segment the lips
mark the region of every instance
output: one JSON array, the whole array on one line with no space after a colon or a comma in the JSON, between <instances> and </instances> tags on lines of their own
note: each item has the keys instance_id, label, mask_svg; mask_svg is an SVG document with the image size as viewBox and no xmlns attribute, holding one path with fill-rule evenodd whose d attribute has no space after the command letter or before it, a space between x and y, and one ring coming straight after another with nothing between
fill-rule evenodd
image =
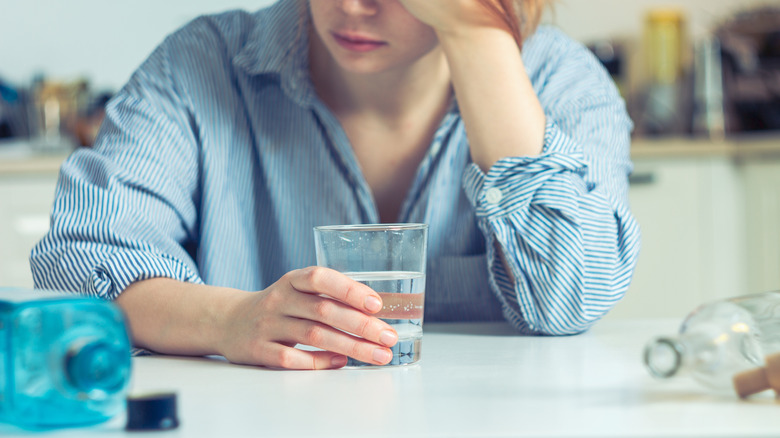
<instances>
[{"instance_id":1,"label":"lips","mask_svg":"<svg viewBox=\"0 0 780 438\"><path fill-rule=\"evenodd\" d=\"M383 41L364 34L353 32L344 31L340 32L332 32L332 35L335 41L342 47L350 51L357 52L367 52L375 50L387 45L387 43Z\"/></svg>"}]
</instances>

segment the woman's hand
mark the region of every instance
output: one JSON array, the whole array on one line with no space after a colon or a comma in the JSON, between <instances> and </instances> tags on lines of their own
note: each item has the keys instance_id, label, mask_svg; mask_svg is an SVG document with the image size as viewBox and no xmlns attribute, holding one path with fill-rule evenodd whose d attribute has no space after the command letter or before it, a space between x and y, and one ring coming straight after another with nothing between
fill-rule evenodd
<instances>
[{"instance_id":1,"label":"woman's hand","mask_svg":"<svg viewBox=\"0 0 780 438\"><path fill-rule=\"evenodd\" d=\"M499 0L398 0L406 9L419 20L431 26L439 33L456 33L467 32L474 29L496 28L512 32L506 18L507 11L505 11Z\"/></svg>"},{"instance_id":2,"label":"woman's hand","mask_svg":"<svg viewBox=\"0 0 780 438\"><path fill-rule=\"evenodd\" d=\"M383 365L391 361L391 348L397 341L397 334L388 324L370 315L382 310L382 301L378 294L369 287L333 270L320 267L311 267L290 272L264 291L246 294L234 303L226 319L220 353L232 362L295 369L329 369L345 366L348 356L364 362ZM312 346L325 351L304 351L293 347L297 344Z\"/></svg>"}]
</instances>

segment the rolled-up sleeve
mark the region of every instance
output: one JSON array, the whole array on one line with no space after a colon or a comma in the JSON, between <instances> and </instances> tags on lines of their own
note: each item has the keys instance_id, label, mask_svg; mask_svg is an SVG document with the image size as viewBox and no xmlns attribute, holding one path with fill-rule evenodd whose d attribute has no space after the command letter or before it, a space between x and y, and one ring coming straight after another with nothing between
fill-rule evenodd
<instances>
[{"instance_id":1,"label":"rolled-up sleeve","mask_svg":"<svg viewBox=\"0 0 780 438\"><path fill-rule=\"evenodd\" d=\"M72 291L112 300L133 282L154 277L166 277L189 282L201 282L192 252L184 248L197 247L199 150L185 100L181 97L171 73L165 43L150 56L126 85L107 105L106 116L95 146L76 150L61 167L51 218L51 230L31 251L31 265L36 288Z\"/></svg>"},{"instance_id":2,"label":"rolled-up sleeve","mask_svg":"<svg viewBox=\"0 0 780 438\"><path fill-rule=\"evenodd\" d=\"M507 157L500 160L485 174L473 163L466 168L463 181L465 193L475 210L479 226L486 240L489 281L502 306L506 318L522 332L534 334L572 334L584 331L611 309L622 297L628 288L640 247L640 231L628 205L628 177L632 168L629 156L631 123L622 101L607 77L581 49L563 54L567 57L538 93L547 113L547 123L542 154L534 157Z\"/></svg>"}]
</instances>

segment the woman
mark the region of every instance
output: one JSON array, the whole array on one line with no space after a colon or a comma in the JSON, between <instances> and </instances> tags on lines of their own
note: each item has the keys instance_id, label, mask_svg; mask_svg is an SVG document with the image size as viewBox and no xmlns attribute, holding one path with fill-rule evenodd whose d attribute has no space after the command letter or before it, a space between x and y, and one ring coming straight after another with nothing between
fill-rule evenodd
<instances>
[{"instance_id":1,"label":"woman","mask_svg":"<svg viewBox=\"0 0 780 438\"><path fill-rule=\"evenodd\" d=\"M49 233L33 251L31 259L37 286L77 291L116 301L126 312L135 345L159 352L191 355L222 354L231 362L301 369L339 368L350 358L376 364L389 363L397 335L388 325L371 315L382 307L377 292L334 271L314 267L312 226L343 223L424 222L430 225L425 321L508 319L523 334L570 334L584 331L609 310L627 289L639 246L639 232L627 204L630 120L610 79L587 51L552 28L542 28L532 36L544 0L282 0L254 14L235 12L200 18L167 38L108 106L106 119L95 148L76 152L63 165ZM297 343L319 347L315 352L293 348Z\"/></svg>"}]
</instances>

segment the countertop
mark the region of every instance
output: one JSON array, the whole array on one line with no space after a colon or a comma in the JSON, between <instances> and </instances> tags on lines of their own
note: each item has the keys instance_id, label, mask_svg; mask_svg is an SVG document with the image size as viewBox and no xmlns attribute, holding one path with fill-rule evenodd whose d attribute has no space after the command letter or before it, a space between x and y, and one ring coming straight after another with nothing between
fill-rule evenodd
<instances>
[{"instance_id":1,"label":"countertop","mask_svg":"<svg viewBox=\"0 0 780 438\"><path fill-rule=\"evenodd\" d=\"M64 141L55 145L44 147L39 146L27 140L2 140L0 144L0 176L10 176L37 173L57 173L63 161L75 150L75 146L71 143Z\"/></svg>"},{"instance_id":2,"label":"countertop","mask_svg":"<svg viewBox=\"0 0 780 438\"><path fill-rule=\"evenodd\" d=\"M757 135L720 139L678 137L660 138L641 138L632 140L631 156L635 160L662 158L688 158L725 157L737 160L772 158L780 158L780 134L775 133L768 135ZM33 173L57 173L61 164L75 148L72 144L64 143L60 146L47 148L31 147L28 141L21 140L0 142L0 175L10 176Z\"/></svg>"},{"instance_id":3,"label":"countertop","mask_svg":"<svg viewBox=\"0 0 780 438\"><path fill-rule=\"evenodd\" d=\"M180 428L153 436L210 437L578 437L767 437L780 435L780 404L769 391L741 401L734 394L713 392L687 378L656 381L642 368L642 346L655 335L674 333L678 320L649 319L624 321L602 321L586 334L564 337L520 337L505 323L453 324L425 324L422 359L417 365L324 371L287 371L232 365L219 358L143 357L133 359L133 392L142 393L172 390L178 393ZM136 436L123 431L124 418L120 416L101 426L47 434L52 437ZM17 430L0 428L3 436L26 436Z\"/></svg>"},{"instance_id":4,"label":"countertop","mask_svg":"<svg viewBox=\"0 0 780 438\"><path fill-rule=\"evenodd\" d=\"M697 157L701 158L712 157L728 157L736 160L770 158L780 158L780 134L775 133L770 135L755 135L727 138L714 138L716 139L679 137L651 139L645 138L632 140L631 156L634 160L649 158Z\"/></svg>"}]
</instances>

